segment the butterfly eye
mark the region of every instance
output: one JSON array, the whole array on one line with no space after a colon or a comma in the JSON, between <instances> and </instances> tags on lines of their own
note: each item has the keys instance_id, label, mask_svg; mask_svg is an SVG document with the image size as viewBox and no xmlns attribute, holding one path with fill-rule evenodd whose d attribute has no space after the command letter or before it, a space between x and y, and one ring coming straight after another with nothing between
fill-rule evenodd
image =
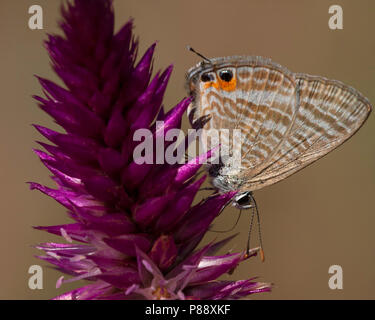
<instances>
[{"instance_id":1,"label":"butterfly eye","mask_svg":"<svg viewBox=\"0 0 375 320\"><path fill-rule=\"evenodd\" d=\"M232 80L233 76L233 74L231 70L224 70L220 71L219 75L220 79L226 82L230 82Z\"/></svg>"},{"instance_id":2,"label":"butterfly eye","mask_svg":"<svg viewBox=\"0 0 375 320\"><path fill-rule=\"evenodd\" d=\"M244 194L243 196L237 198L236 200L237 204L241 205L239 206L244 206L250 203L251 200L249 195L248 194Z\"/></svg>"},{"instance_id":3,"label":"butterfly eye","mask_svg":"<svg viewBox=\"0 0 375 320\"><path fill-rule=\"evenodd\" d=\"M214 77L212 73L203 73L201 76L201 81L204 82L214 81Z\"/></svg>"}]
</instances>

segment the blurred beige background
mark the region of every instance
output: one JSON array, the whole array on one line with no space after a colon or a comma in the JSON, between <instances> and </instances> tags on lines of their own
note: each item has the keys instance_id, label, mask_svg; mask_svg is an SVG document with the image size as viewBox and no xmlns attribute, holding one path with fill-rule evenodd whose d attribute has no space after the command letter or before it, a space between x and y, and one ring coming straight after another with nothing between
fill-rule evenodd
<instances>
[{"instance_id":1,"label":"blurred beige background","mask_svg":"<svg viewBox=\"0 0 375 320\"><path fill-rule=\"evenodd\" d=\"M375 37L375 2L371 0L354 1L302 0L235 0L229 1L217 0L163 1L115 0L116 29L131 17L135 19L135 34L140 37L141 51L158 39L155 64L156 70L173 63L175 67L165 99L165 106L171 107L184 96L184 75L186 70L200 60L186 50L187 43L209 57L230 55L249 54L266 56L294 71L320 75L340 80L356 88L375 103ZM373 113L363 128L343 146L311 166L280 183L255 193L260 210L266 260L263 264L257 257L241 265L230 278L240 279L258 275L261 280L275 283L273 293L251 296L255 299L374 299L375 271L375 217L374 213L375 169L375 116ZM52 186L48 172L30 150L38 145L33 141L41 138L29 124L36 123L56 128L51 119L38 109L30 95L40 94L41 90L33 74L57 80L49 66L49 61L42 44L46 32L56 33L60 1L42 0L1 0L0 5L0 61L1 115L0 120L1 160L0 281L0 299L48 299L70 288L64 285L59 291L54 288L60 274L32 256L39 253L31 245L57 238L32 229L31 225L49 225L67 222L64 209L52 200L35 191L29 191L25 181L37 181ZM328 27L328 7L333 4L340 4L344 11L344 30L331 31ZM42 264L44 272L44 290L33 290L28 289L28 268L34 264ZM38 3L44 10L44 30L29 30L28 25L28 7ZM241 233L226 249L242 250L246 247L249 218L246 212L235 230ZM343 290L330 290L328 268L335 263L343 267ZM235 209L227 209L217 221L216 229L227 227L236 221ZM206 240L225 235L210 233ZM185 120L184 129L189 128Z\"/></svg>"}]
</instances>

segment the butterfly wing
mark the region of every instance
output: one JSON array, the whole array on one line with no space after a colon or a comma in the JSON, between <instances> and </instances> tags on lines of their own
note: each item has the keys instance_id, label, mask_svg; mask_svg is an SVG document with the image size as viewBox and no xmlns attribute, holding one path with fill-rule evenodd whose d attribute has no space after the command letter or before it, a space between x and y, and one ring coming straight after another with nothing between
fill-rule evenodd
<instances>
[{"instance_id":1,"label":"butterfly wing","mask_svg":"<svg viewBox=\"0 0 375 320\"><path fill-rule=\"evenodd\" d=\"M260 65L251 67L246 66L237 68L237 78L238 80L234 119L235 123L234 129L241 129L242 137L242 142L241 149L242 159L241 163L243 167L251 170L258 167L272 156L275 149L281 142L293 122L297 107L296 91L295 80L291 74L277 68L267 67Z\"/></svg>"},{"instance_id":2,"label":"butterfly wing","mask_svg":"<svg viewBox=\"0 0 375 320\"><path fill-rule=\"evenodd\" d=\"M230 63L219 61L214 81L209 85L196 79L193 86L195 90L195 102L188 111L192 122L202 117L210 120L204 125L203 138L204 144L209 150L217 145L218 141L205 136L210 134L210 129L228 129L231 133L235 129L241 130L242 139L245 143L229 146L233 153L238 152L242 155L242 166L237 171L245 170L259 167L263 163L270 158L276 146L280 144L288 129L291 125L298 106L296 99L296 80L291 72L267 59L260 57L239 57L238 60L232 57ZM233 90L229 90L219 85L217 77L221 69L232 69L235 79L235 86ZM220 144L231 143L222 134Z\"/></svg>"},{"instance_id":3,"label":"butterfly wing","mask_svg":"<svg viewBox=\"0 0 375 320\"><path fill-rule=\"evenodd\" d=\"M325 155L349 139L363 124L370 114L372 107L368 100L353 88L347 86L340 82L319 77L302 74L296 74L299 97L299 106L296 111L296 115L287 133L283 137L282 141L272 156L258 167L242 171L242 178L245 182L240 189L247 190L255 190L275 183L291 175Z\"/></svg>"},{"instance_id":4,"label":"butterfly wing","mask_svg":"<svg viewBox=\"0 0 375 320\"><path fill-rule=\"evenodd\" d=\"M228 189L238 189L232 178L240 182L240 191L256 190L280 181L315 161L340 145L348 139L362 126L372 109L369 101L354 89L338 81L302 74L294 74L267 59L260 57L232 57L211 59L213 66L192 69L189 85L194 88L195 102L190 108L190 118L193 122L203 116L208 122L204 125L205 132L210 129L241 129L242 143L231 146L234 151L240 149L242 160L241 167L232 168L225 164L225 171L220 172ZM198 80L201 72L217 72L224 68L234 68L236 83L235 90L227 90L219 85L208 86ZM206 146L210 149L219 143L206 140Z\"/></svg>"}]
</instances>

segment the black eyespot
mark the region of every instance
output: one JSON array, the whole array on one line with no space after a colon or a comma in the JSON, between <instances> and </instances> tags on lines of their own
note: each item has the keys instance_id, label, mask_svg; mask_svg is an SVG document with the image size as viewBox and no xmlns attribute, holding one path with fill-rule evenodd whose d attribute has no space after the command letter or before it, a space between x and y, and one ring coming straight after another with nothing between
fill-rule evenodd
<instances>
[{"instance_id":1,"label":"black eyespot","mask_svg":"<svg viewBox=\"0 0 375 320\"><path fill-rule=\"evenodd\" d=\"M226 82L230 82L232 80L233 76L233 74L231 70L224 70L220 71L219 75L220 79Z\"/></svg>"},{"instance_id":2,"label":"black eyespot","mask_svg":"<svg viewBox=\"0 0 375 320\"><path fill-rule=\"evenodd\" d=\"M206 82L213 81L214 79L214 77L212 73L203 73L201 76L201 80L202 82Z\"/></svg>"}]
</instances>

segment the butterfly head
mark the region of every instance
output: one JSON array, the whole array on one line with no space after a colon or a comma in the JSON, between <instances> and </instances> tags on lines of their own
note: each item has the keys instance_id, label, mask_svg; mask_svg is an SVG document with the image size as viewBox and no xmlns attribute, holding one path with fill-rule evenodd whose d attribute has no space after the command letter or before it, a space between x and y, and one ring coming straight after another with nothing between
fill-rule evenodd
<instances>
[{"instance_id":1,"label":"butterfly head","mask_svg":"<svg viewBox=\"0 0 375 320\"><path fill-rule=\"evenodd\" d=\"M253 207L253 205L252 196L250 191L246 191L238 194L232 199L233 205L235 207L241 210L245 209L249 209Z\"/></svg>"}]
</instances>

